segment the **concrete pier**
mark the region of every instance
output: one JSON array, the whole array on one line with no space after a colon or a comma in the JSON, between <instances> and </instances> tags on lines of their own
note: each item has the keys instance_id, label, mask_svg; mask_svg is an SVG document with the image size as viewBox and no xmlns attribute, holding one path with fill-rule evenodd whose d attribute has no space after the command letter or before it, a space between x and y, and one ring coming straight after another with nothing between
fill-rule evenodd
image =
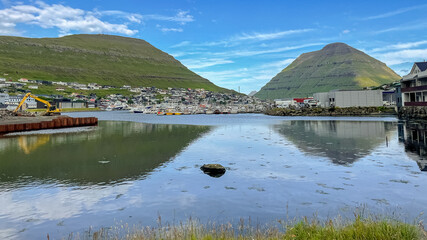
<instances>
[{"instance_id":1,"label":"concrete pier","mask_svg":"<svg viewBox=\"0 0 427 240\"><path fill-rule=\"evenodd\" d=\"M66 128L70 127L91 126L98 124L98 119L94 117L73 118L66 116L56 116L52 117L17 117L10 119L4 120L0 120L0 135L8 133L25 131L40 130L45 129Z\"/></svg>"}]
</instances>

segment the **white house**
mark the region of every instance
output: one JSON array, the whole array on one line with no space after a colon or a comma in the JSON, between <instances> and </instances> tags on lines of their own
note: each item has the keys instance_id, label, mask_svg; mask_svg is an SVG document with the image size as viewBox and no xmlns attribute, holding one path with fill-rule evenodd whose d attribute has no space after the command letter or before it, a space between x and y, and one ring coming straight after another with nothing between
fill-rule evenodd
<instances>
[{"instance_id":1,"label":"white house","mask_svg":"<svg viewBox=\"0 0 427 240\"><path fill-rule=\"evenodd\" d=\"M401 86L402 98L403 106L427 106L427 62L416 62L413 66L410 73L401 79Z\"/></svg>"},{"instance_id":2,"label":"white house","mask_svg":"<svg viewBox=\"0 0 427 240\"><path fill-rule=\"evenodd\" d=\"M8 100L9 99L9 95L5 93L0 93L0 104L5 104Z\"/></svg>"},{"instance_id":3,"label":"white house","mask_svg":"<svg viewBox=\"0 0 427 240\"><path fill-rule=\"evenodd\" d=\"M17 96L8 96L10 97L6 100L5 104L14 107L14 108L18 106L22 99L23 99L24 95L19 95ZM30 97L28 97L25 102L26 106L24 107L31 109L37 108L37 105L36 100Z\"/></svg>"}]
</instances>

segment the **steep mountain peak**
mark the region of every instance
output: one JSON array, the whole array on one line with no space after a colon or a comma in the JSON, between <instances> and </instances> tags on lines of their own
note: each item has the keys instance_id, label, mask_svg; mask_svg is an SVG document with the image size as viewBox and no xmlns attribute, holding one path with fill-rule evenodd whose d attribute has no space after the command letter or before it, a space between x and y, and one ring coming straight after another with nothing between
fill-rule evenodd
<instances>
[{"instance_id":1,"label":"steep mountain peak","mask_svg":"<svg viewBox=\"0 0 427 240\"><path fill-rule=\"evenodd\" d=\"M356 49L344 43L330 43L320 50L302 54L297 59L284 69L266 84L255 96L264 99L274 99L312 96L315 92L325 92L336 89L347 90L359 90L365 87L377 86L399 80L400 78L397 74L383 63Z\"/></svg>"},{"instance_id":2,"label":"steep mountain peak","mask_svg":"<svg viewBox=\"0 0 427 240\"><path fill-rule=\"evenodd\" d=\"M334 43L332 43L327 45L320 50L320 52L327 54L345 54L358 51L358 50L344 43L338 42Z\"/></svg>"},{"instance_id":3,"label":"steep mountain peak","mask_svg":"<svg viewBox=\"0 0 427 240\"><path fill-rule=\"evenodd\" d=\"M334 42L336 43L331 43L326 45L321 49L324 50L333 49L340 48L353 48L345 43L339 42Z\"/></svg>"}]
</instances>

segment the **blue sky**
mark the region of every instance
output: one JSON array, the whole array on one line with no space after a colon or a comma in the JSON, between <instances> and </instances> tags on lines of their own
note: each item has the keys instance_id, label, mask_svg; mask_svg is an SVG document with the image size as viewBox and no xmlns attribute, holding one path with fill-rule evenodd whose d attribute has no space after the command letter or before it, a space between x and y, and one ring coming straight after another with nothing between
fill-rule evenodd
<instances>
[{"instance_id":1,"label":"blue sky","mask_svg":"<svg viewBox=\"0 0 427 240\"><path fill-rule=\"evenodd\" d=\"M27 37L55 37L80 33L99 33L119 35L144 39L156 47L172 55L190 69L220 86L237 90L240 85L241 92L248 93L253 90L258 90L302 53L321 49L324 45L334 42L344 42L384 62L401 76L407 74L414 61L422 61L427 58L427 5L422 1L288 1L216 0L185 0L153 1L135 0L105 1L101 0L23 1L0 0L0 35L11 35Z\"/></svg>"}]
</instances>

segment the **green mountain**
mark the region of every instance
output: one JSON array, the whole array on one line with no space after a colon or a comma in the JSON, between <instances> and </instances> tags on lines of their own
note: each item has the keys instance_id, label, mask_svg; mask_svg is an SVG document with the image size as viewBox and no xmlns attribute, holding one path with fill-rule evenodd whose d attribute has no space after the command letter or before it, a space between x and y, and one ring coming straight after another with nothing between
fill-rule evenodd
<instances>
[{"instance_id":1,"label":"green mountain","mask_svg":"<svg viewBox=\"0 0 427 240\"><path fill-rule=\"evenodd\" d=\"M287 67L278 74L259 91L255 96L262 99L273 99L311 96L317 92L326 92L332 90L354 90L361 89L365 87L377 86L399 80L401 77L383 63L356 49L343 43L332 43L317 51L302 54Z\"/></svg>"},{"instance_id":2,"label":"green mountain","mask_svg":"<svg viewBox=\"0 0 427 240\"><path fill-rule=\"evenodd\" d=\"M72 35L59 38L28 38L0 36L0 74L6 73L13 79L23 78L56 81L86 83L97 83L102 85L121 86L125 85L138 86L153 86L161 88L173 87L196 88L203 88L214 91L222 91L227 90L217 86L191 71L170 55L154 47L144 40L110 35Z\"/></svg>"}]
</instances>

